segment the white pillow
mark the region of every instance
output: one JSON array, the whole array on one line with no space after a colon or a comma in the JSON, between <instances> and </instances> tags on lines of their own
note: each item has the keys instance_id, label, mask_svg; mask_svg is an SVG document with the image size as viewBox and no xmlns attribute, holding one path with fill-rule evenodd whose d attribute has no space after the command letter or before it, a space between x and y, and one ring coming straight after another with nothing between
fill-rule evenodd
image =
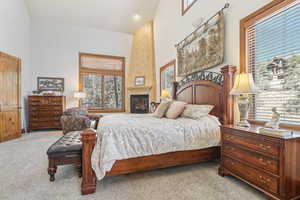
<instances>
[{"instance_id":1,"label":"white pillow","mask_svg":"<svg viewBox=\"0 0 300 200\"><path fill-rule=\"evenodd\" d=\"M164 117L164 116L168 109L171 103L171 101L162 101L157 108L153 114L154 117L160 118Z\"/></svg>"},{"instance_id":2,"label":"white pillow","mask_svg":"<svg viewBox=\"0 0 300 200\"><path fill-rule=\"evenodd\" d=\"M179 101L173 101L168 109L166 113L166 117L170 119L175 119L180 116L183 112L187 103Z\"/></svg>"},{"instance_id":3,"label":"white pillow","mask_svg":"<svg viewBox=\"0 0 300 200\"><path fill-rule=\"evenodd\" d=\"M186 105L185 109L182 114L181 117L189 118L194 119L198 119L202 118L202 117L207 115L211 112L214 107L213 105L195 105L189 104L187 105Z\"/></svg>"}]
</instances>

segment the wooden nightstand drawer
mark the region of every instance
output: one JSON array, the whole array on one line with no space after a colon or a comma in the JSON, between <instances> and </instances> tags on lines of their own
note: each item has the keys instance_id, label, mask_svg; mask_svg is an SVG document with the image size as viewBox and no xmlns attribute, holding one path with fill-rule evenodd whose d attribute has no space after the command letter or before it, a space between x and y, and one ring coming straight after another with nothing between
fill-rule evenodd
<instances>
[{"instance_id":1,"label":"wooden nightstand drawer","mask_svg":"<svg viewBox=\"0 0 300 200\"><path fill-rule=\"evenodd\" d=\"M224 142L228 142L240 145L257 151L268 154L276 156L280 155L279 154L280 147L279 143L268 141L263 140L253 137L253 138L245 136L238 136L240 135L230 133L225 130L222 130L223 136L223 140Z\"/></svg>"},{"instance_id":2,"label":"wooden nightstand drawer","mask_svg":"<svg viewBox=\"0 0 300 200\"><path fill-rule=\"evenodd\" d=\"M278 175L279 173L279 161L275 159L270 158L250 151L244 150L235 146L224 143L222 150L224 154L229 156L249 163L262 169L266 170L270 172Z\"/></svg>"},{"instance_id":3,"label":"wooden nightstand drawer","mask_svg":"<svg viewBox=\"0 0 300 200\"><path fill-rule=\"evenodd\" d=\"M249 166L224 156L223 159L223 163L225 168L226 168L230 171L234 172L234 174L247 181L254 184L263 189L275 194L278 194L278 190L279 182L278 178L272 176L255 169Z\"/></svg>"}]
</instances>

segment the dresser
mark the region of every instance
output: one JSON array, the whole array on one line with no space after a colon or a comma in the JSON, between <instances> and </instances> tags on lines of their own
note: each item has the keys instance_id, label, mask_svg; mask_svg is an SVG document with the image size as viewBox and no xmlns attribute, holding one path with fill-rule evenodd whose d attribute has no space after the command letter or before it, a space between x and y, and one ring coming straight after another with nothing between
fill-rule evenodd
<instances>
[{"instance_id":1,"label":"dresser","mask_svg":"<svg viewBox=\"0 0 300 200\"><path fill-rule=\"evenodd\" d=\"M29 96L28 98L29 114L29 131L35 130L46 129L61 129L61 126L60 119L62 115L65 108L65 97L63 96Z\"/></svg>"},{"instance_id":2,"label":"dresser","mask_svg":"<svg viewBox=\"0 0 300 200\"><path fill-rule=\"evenodd\" d=\"M296 132L291 136L283 138L259 134L258 130L260 126L252 126L249 128L242 128L231 125L221 127L222 136L221 143L221 161L219 171L219 176L231 175L236 177L247 183L266 194L267 199L272 199L288 200L300 198L300 133Z\"/></svg>"}]
</instances>

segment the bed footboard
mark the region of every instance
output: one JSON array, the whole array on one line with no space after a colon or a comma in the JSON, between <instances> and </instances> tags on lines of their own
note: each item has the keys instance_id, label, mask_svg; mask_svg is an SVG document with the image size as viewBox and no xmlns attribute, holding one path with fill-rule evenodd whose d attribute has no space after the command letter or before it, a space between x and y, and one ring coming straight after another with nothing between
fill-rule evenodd
<instances>
[{"instance_id":1,"label":"bed footboard","mask_svg":"<svg viewBox=\"0 0 300 200\"><path fill-rule=\"evenodd\" d=\"M82 150L82 180L81 191L82 195L90 194L95 193L96 189L96 177L94 172L92 168L91 160L91 156L96 142L96 131L92 129L87 129L81 132Z\"/></svg>"}]
</instances>

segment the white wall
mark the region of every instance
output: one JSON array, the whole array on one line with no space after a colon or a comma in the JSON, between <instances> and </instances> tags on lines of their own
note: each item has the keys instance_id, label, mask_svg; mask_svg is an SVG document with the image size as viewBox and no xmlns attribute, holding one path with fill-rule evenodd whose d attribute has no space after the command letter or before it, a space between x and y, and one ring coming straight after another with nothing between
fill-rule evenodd
<instances>
[{"instance_id":1,"label":"white wall","mask_svg":"<svg viewBox=\"0 0 300 200\"><path fill-rule=\"evenodd\" d=\"M30 17L26 6L23 0L0 0L0 25L1 29L0 34L0 51L18 57L22 60L22 72L21 76L22 82L21 81L22 87L21 93L22 95L22 107L25 108L24 103L25 102L24 98L30 89ZM22 109L22 119L24 119L24 109Z\"/></svg>"},{"instance_id":2,"label":"white wall","mask_svg":"<svg viewBox=\"0 0 300 200\"><path fill-rule=\"evenodd\" d=\"M126 69L128 65L131 51L132 35L108 31L93 29L95 28L82 27L78 27L67 25L53 25L49 24L45 25L33 22L31 32L32 77L33 85L32 90L36 90L36 80L38 76L53 77L60 77L65 78L65 94L67 97L67 107L77 106L77 101L73 97L73 91L78 90L79 66L79 52L102 54L109 55L126 57Z\"/></svg>"},{"instance_id":3,"label":"white wall","mask_svg":"<svg viewBox=\"0 0 300 200\"><path fill-rule=\"evenodd\" d=\"M157 84L159 84L159 68L173 59L176 58L176 50L174 45L183 39L194 30L193 23L202 17L207 20L224 6L226 2L230 3L230 8L225 11L226 23L226 33L225 44L226 48L225 53L225 61L222 66L229 64L239 66L239 24L240 20L263 6L272 0L215 0L211 1L205 0L198 0L190 10L183 16L181 16L181 0L161 0L158 7L155 18L154 23L155 45L157 77ZM214 71L218 71L220 66L213 69Z\"/></svg>"}]
</instances>

